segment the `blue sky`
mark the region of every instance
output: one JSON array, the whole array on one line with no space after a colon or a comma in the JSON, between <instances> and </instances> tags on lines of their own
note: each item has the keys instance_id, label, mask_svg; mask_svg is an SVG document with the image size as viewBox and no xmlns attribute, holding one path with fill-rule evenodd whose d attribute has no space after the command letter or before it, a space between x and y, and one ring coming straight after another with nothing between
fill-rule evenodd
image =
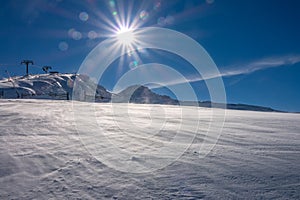
<instances>
[{"instance_id":1,"label":"blue sky","mask_svg":"<svg viewBox=\"0 0 300 200\"><path fill-rule=\"evenodd\" d=\"M225 0L148 0L144 1L108 0L84 0L80 1L62 0L2 0L0 11L0 23L1 27L0 38L1 45L0 64L0 77L6 77L5 69L13 75L23 75L26 68L19 63L24 59L32 59L35 65L30 68L30 73L42 73L41 66L50 65L55 70L62 72L76 72L87 55L98 43L115 34L115 30L109 27L118 26L117 18L123 15L128 18L129 22L137 21L136 27L141 28L151 26L165 27L184 33L198 42L203 46L213 59L222 75L226 89L227 101L231 103L244 103L265 106L288 111L300 111L300 28L299 24L300 14L300 2L296 0L253 0L249 1ZM139 63L156 62L170 65L183 74L189 77L200 100L209 100L209 95L204 82L197 75L193 76L194 70L185 60L169 53L156 50L149 50L144 53L139 53ZM101 83L111 90L115 83L126 71L130 70L130 59L120 58L111 65ZM166 90L157 90L161 93ZM120 62L122 67L120 71Z\"/></svg>"}]
</instances>

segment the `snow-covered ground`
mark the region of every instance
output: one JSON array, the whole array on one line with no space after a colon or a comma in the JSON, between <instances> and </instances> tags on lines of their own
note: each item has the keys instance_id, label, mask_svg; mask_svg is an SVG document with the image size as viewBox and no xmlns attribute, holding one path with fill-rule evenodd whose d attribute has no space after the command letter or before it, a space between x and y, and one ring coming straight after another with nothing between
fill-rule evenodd
<instances>
[{"instance_id":1,"label":"snow-covered ground","mask_svg":"<svg viewBox=\"0 0 300 200\"><path fill-rule=\"evenodd\" d=\"M223 131L213 148L205 157L199 157L199 148L203 145L214 144L214 129L209 128L211 109L207 108L185 107L183 112L178 106L159 105L119 104L112 108L110 103L91 103L45 100L0 100L0 199L146 199L253 199L300 199L300 115L296 114L227 110ZM180 158L176 157L176 150L185 150ZM164 145L168 145L170 151L160 151ZM181 119L184 113L190 113L187 120ZM199 122L198 132L195 136L195 125ZM216 113L222 114L223 110L214 109ZM147 174L140 169L151 169ZM174 139L175 135L181 136L179 140ZM130 112L129 117L124 115L126 111ZM199 116L192 114L199 110ZM166 158L169 165L164 166ZM190 138L194 139L190 147ZM95 118L98 124L92 123ZM119 148L121 152L115 152ZM173 155L173 161L169 162Z\"/></svg>"}]
</instances>

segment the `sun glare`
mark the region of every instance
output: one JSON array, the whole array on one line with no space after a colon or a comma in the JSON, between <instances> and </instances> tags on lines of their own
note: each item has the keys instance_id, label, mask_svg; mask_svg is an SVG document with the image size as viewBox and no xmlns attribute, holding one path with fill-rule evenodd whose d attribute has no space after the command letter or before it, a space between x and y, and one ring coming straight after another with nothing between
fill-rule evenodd
<instances>
[{"instance_id":1,"label":"sun glare","mask_svg":"<svg viewBox=\"0 0 300 200\"><path fill-rule=\"evenodd\" d=\"M100 12L97 13L97 16L105 23L99 23L99 27L104 28L108 31L107 37L111 39L112 43L111 47L112 51L120 51L123 56L120 57L118 68L123 68L127 65L131 69L136 67L142 63L137 50L136 50L141 43L143 43L141 35L142 35L141 27L148 22L149 12L141 8L141 11L136 13L134 16L132 11L134 7L133 2L126 4L121 1L109 0L109 6L111 14L112 19L105 15ZM155 4L152 11L156 11L161 4Z\"/></svg>"},{"instance_id":2,"label":"sun glare","mask_svg":"<svg viewBox=\"0 0 300 200\"><path fill-rule=\"evenodd\" d=\"M135 40L135 36L133 30L129 28L123 27L119 29L116 34L117 39L120 44L128 46L128 45L132 45L133 44Z\"/></svg>"}]
</instances>

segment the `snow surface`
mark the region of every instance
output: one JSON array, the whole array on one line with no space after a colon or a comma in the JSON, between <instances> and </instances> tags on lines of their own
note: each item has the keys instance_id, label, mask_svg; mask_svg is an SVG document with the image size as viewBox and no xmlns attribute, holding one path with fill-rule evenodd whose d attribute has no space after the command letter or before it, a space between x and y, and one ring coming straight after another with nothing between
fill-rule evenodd
<instances>
[{"instance_id":1,"label":"snow surface","mask_svg":"<svg viewBox=\"0 0 300 200\"><path fill-rule=\"evenodd\" d=\"M92 103L46 100L28 100L0 100L0 113L1 117L0 132L0 199L156 199L300 199L300 115L296 114L226 110L226 120L222 133L213 149L204 157L199 157L199 148L202 143L214 143L210 140L212 132L208 132L207 140L204 136L209 127L211 108L185 107L186 111L199 110L200 116L191 114L187 120L181 120L178 106L162 105L117 104L128 108L129 118L125 116L123 112L113 112L111 104L107 103ZM195 124L200 119L199 130L190 147L184 151L183 155L167 165L147 173L134 173L135 168L127 169L128 163L138 163L136 169L142 166L147 167L152 166L157 167L160 155L158 150L164 142L174 139L174 131L184 127L179 134L188 137L194 134ZM104 150L109 144L103 142L104 136L127 153L132 155L130 160L121 161L120 166L115 165L114 158L117 154L111 149L106 149L103 159L97 150ZM182 146L189 146L188 141L183 137L181 141L172 143L171 147L176 150ZM152 126L163 124L164 131L151 135ZM95 127L85 124L96 118L102 132L96 131ZM155 155L152 161L145 160L145 154L139 154L141 151ZM87 107L95 109L95 116L88 112ZM167 158L165 154L160 157L162 161ZM222 109L214 109L222 114ZM129 119L132 123L125 126ZM97 146L99 140L103 146ZM79 123L80 118L86 120ZM89 140L95 137L95 141Z\"/></svg>"}]
</instances>

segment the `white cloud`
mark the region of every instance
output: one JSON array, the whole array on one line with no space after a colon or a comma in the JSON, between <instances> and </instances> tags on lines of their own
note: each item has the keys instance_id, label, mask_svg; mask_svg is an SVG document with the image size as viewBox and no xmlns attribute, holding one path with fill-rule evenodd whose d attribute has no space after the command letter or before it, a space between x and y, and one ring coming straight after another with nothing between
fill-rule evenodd
<instances>
[{"instance_id":1,"label":"white cloud","mask_svg":"<svg viewBox=\"0 0 300 200\"><path fill-rule=\"evenodd\" d=\"M265 58L258 60L253 61L249 63L245 63L243 64L230 66L222 67L222 68L226 70L220 70L220 73L216 74L212 74L208 76L205 77L207 78L198 77L200 76L194 77L192 76L186 79L173 80L173 81L166 83L166 85L175 85L190 82L194 82L206 80L221 77L227 77L239 75L250 74L254 72L270 68L274 68L288 66L300 63L300 55L287 55L289 56L271 57Z\"/></svg>"},{"instance_id":2,"label":"white cloud","mask_svg":"<svg viewBox=\"0 0 300 200\"><path fill-rule=\"evenodd\" d=\"M256 71L263 70L268 68L272 68L281 67L289 65L293 65L300 62L300 55L294 55L290 56L272 57L271 57L258 60L245 64L241 65L237 68L230 67L229 70L226 70L220 73L222 77L246 74L248 74L252 73Z\"/></svg>"}]
</instances>

